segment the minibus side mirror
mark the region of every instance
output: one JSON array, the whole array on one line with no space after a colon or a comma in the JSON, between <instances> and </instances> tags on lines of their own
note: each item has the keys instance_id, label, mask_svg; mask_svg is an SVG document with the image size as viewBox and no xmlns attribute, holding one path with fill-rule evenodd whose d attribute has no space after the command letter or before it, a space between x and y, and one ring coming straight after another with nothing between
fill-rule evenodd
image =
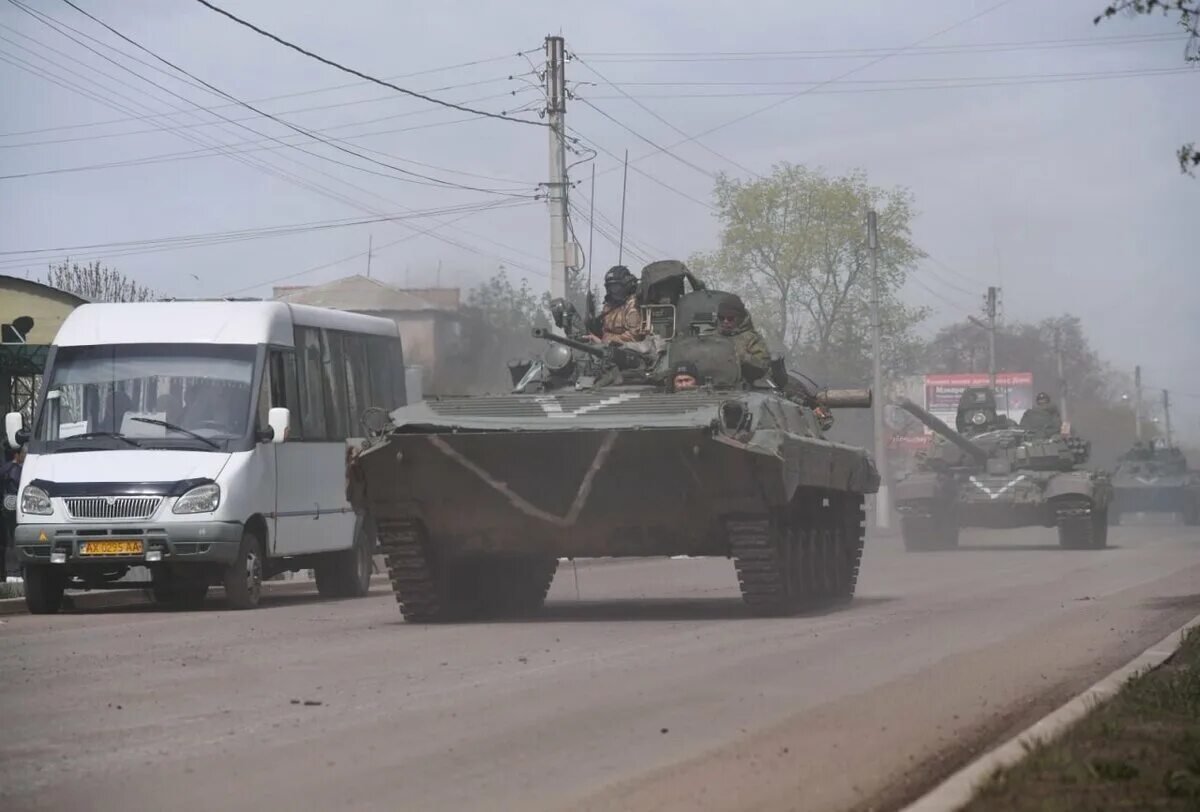
<instances>
[{"instance_id":1,"label":"minibus side mirror","mask_svg":"<svg viewBox=\"0 0 1200 812\"><path fill-rule=\"evenodd\" d=\"M22 415L18 412L11 412L6 414L5 419L5 432L9 446L15 449L23 445L28 439L28 433L24 428L24 423Z\"/></svg>"},{"instance_id":2,"label":"minibus side mirror","mask_svg":"<svg viewBox=\"0 0 1200 812\"><path fill-rule=\"evenodd\" d=\"M281 443L285 441L289 432L290 418L290 414L289 409L282 407L274 407L269 410L268 415L268 424L272 432L271 442L276 443Z\"/></svg>"}]
</instances>

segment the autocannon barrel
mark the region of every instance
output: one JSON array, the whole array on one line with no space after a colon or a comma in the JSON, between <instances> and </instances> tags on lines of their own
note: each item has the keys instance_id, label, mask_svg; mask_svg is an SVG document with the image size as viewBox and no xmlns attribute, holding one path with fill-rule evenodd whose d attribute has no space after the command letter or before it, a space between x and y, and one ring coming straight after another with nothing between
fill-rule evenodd
<instances>
[{"instance_id":1,"label":"autocannon barrel","mask_svg":"<svg viewBox=\"0 0 1200 812\"><path fill-rule=\"evenodd\" d=\"M872 404L872 389L867 388L863 389L824 389L819 391L816 396L817 401L822 405L829 408L870 408Z\"/></svg>"},{"instance_id":2,"label":"autocannon barrel","mask_svg":"<svg viewBox=\"0 0 1200 812\"><path fill-rule=\"evenodd\" d=\"M546 340L566 346L601 359L607 355L606 351L602 346L572 339L554 333L548 329L536 326L532 331L532 337Z\"/></svg>"},{"instance_id":3,"label":"autocannon barrel","mask_svg":"<svg viewBox=\"0 0 1200 812\"><path fill-rule=\"evenodd\" d=\"M911 414L933 431L944 437L956 445L981 465L985 464L989 456L988 452L949 427L938 418L908 399L904 399L899 402L900 407Z\"/></svg>"}]
</instances>

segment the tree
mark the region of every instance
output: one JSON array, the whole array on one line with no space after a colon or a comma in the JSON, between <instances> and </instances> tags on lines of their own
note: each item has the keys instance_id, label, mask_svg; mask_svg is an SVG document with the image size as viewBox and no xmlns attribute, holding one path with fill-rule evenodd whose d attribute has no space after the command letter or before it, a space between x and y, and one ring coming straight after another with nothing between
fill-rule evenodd
<instances>
[{"instance_id":1,"label":"tree","mask_svg":"<svg viewBox=\"0 0 1200 812\"><path fill-rule=\"evenodd\" d=\"M1093 18L1095 25L1120 13L1138 15L1160 13L1164 16L1178 15L1178 23L1188 35L1188 41L1185 47L1184 56L1185 61L1195 63L1200 61L1200 0L1118 0L1106 6L1102 13ZM1182 145L1176 152L1181 171L1189 175L1194 175L1195 168L1200 165L1200 151L1193 142Z\"/></svg>"},{"instance_id":2,"label":"tree","mask_svg":"<svg viewBox=\"0 0 1200 812\"><path fill-rule=\"evenodd\" d=\"M155 291L127 277L116 269L103 266L97 261L82 265L65 261L59 265L51 265L47 277L47 284L93 302L136 302L151 301L159 298Z\"/></svg>"},{"instance_id":3,"label":"tree","mask_svg":"<svg viewBox=\"0 0 1200 812\"><path fill-rule=\"evenodd\" d=\"M716 285L742 296L769 341L785 351L793 361L820 376L862 380L870 373L870 259L865 240L865 211L870 208L877 210L880 247L879 266L885 366L901 369L917 344L911 330L925 315L924 309L908 307L896 295L915 263L924 256L911 240L912 196L906 189L871 187L861 170L838 176L786 163L777 165L769 177L745 182L720 176L713 190L722 227L720 247L713 253L692 257L692 267Z\"/></svg>"}]
</instances>

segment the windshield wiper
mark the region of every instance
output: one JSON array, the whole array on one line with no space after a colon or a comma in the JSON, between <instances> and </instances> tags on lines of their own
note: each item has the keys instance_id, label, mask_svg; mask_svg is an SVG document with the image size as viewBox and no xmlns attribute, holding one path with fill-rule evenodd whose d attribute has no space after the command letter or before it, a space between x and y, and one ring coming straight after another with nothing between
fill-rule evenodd
<instances>
[{"instance_id":1,"label":"windshield wiper","mask_svg":"<svg viewBox=\"0 0 1200 812\"><path fill-rule=\"evenodd\" d=\"M101 431L91 431L62 438L63 441L77 439L87 439L101 437L110 437L118 439L133 447L141 447L139 443L123 434L115 432Z\"/></svg>"},{"instance_id":2,"label":"windshield wiper","mask_svg":"<svg viewBox=\"0 0 1200 812\"><path fill-rule=\"evenodd\" d=\"M203 436L190 430L169 422L152 418L138 417L131 417L130 420L160 426L167 429L188 435L209 445L214 449L221 450L221 446L211 439Z\"/></svg>"}]
</instances>

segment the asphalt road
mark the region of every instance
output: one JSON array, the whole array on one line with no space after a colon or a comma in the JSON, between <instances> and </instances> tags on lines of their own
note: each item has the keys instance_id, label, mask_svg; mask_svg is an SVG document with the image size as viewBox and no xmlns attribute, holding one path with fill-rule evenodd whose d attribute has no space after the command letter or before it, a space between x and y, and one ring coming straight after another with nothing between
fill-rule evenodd
<instances>
[{"instance_id":1,"label":"asphalt road","mask_svg":"<svg viewBox=\"0 0 1200 812\"><path fill-rule=\"evenodd\" d=\"M839 809L892 807L1200 613L1200 532L1167 524L1114 527L1108 551L1062 552L1048 530L964 533L964 550L907 555L894 538L869 542L858 597L848 608L789 619L751 619L739 603L732 563L722 560L655 560L585 565L561 568L545 613L532 621L446 626L405 625L385 588L357 602L276 597L256 613L226 612L217 601L198 613L165 613L143 608L42 617L14 616L0 622L0 807L7 810L278 809Z\"/></svg>"}]
</instances>

